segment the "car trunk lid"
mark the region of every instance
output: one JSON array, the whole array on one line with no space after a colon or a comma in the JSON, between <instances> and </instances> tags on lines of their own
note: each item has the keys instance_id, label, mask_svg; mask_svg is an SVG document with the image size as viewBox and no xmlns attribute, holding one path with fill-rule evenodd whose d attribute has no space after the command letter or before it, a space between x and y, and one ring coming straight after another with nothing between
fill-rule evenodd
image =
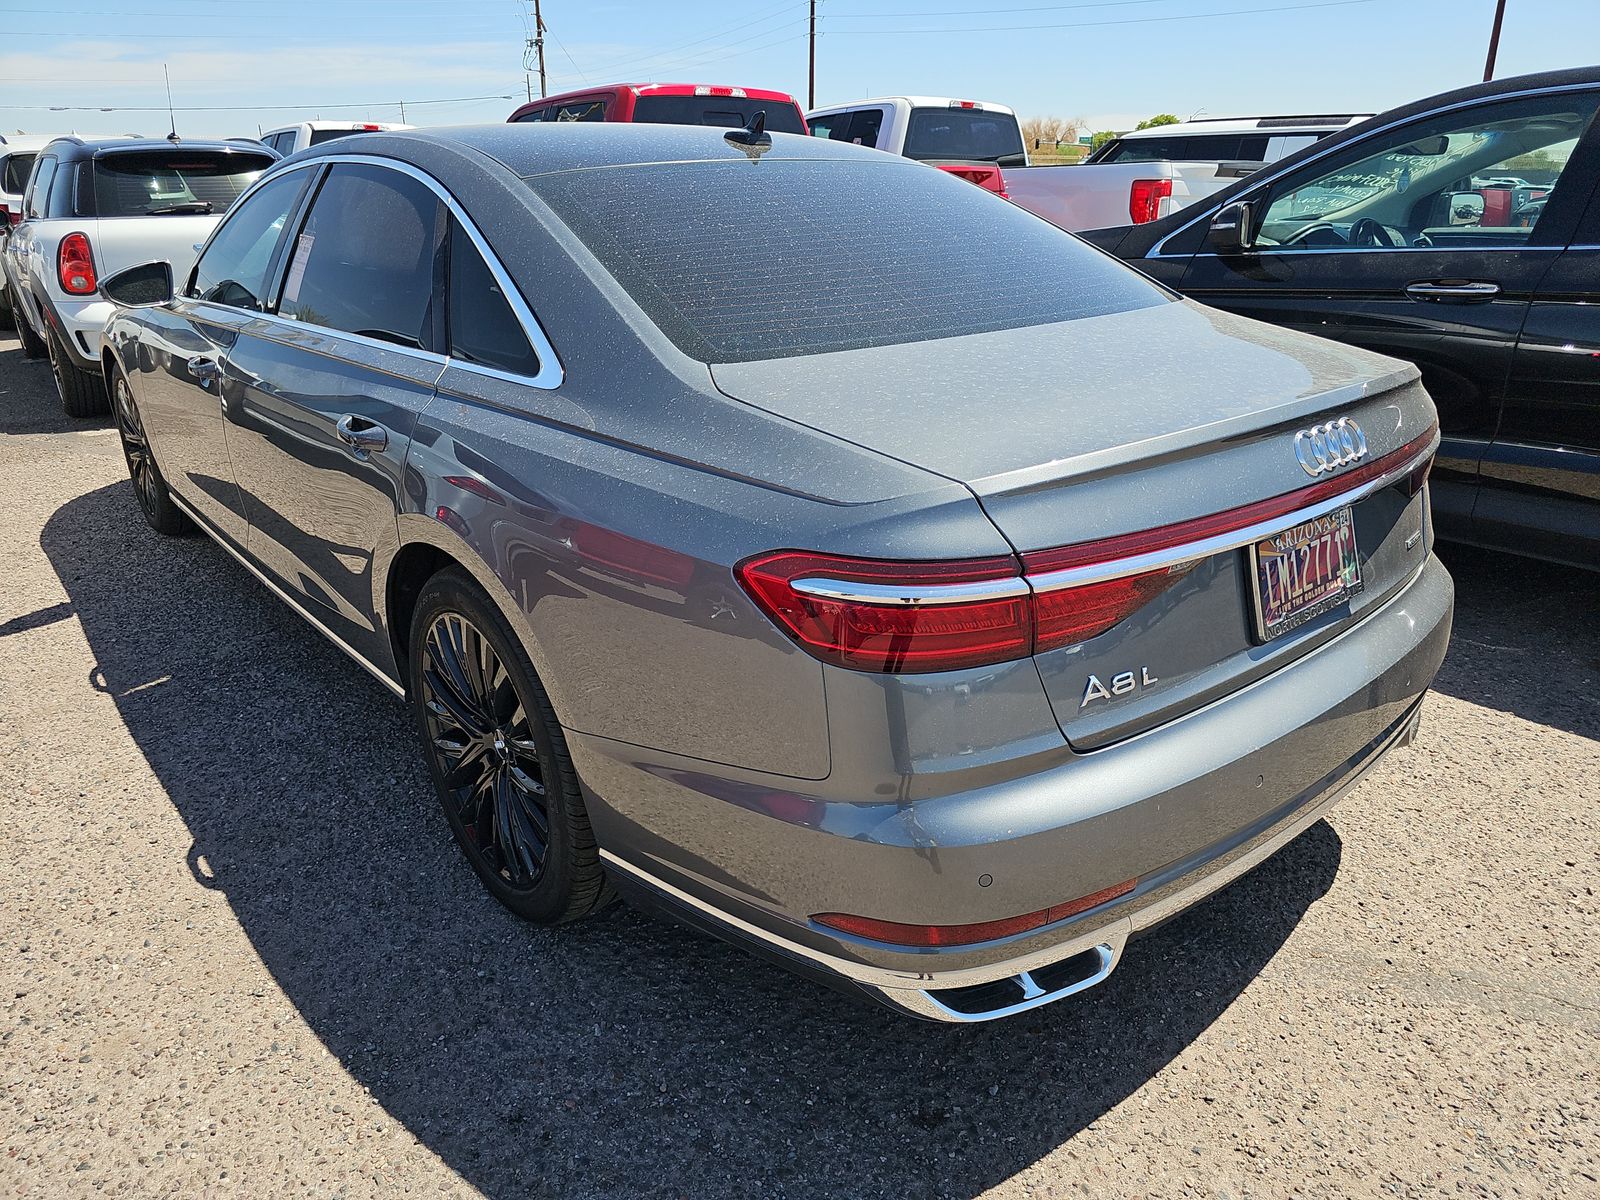
<instances>
[{"instance_id":1,"label":"car trunk lid","mask_svg":"<svg viewBox=\"0 0 1600 1200\"><path fill-rule=\"evenodd\" d=\"M1035 655L1062 730L1076 747L1089 749L1135 734L1243 685L1329 639L1405 583L1426 558L1422 500L1403 473L1370 475L1380 459L1397 470L1432 449L1434 414L1409 365L1182 302L1067 323L922 343L712 367L719 388L734 397L965 483L1029 568L1071 608L1085 593L1054 585L1130 576L1130 561L1155 574L1127 617L1104 632ZM1241 538L1315 517L1336 523L1348 506L1350 529L1329 531L1322 553L1346 537L1362 578L1332 607L1292 626L1267 629L1258 608L1255 559ZM1300 460L1298 434L1343 421L1360 430L1365 453L1323 451L1330 464L1313 476ZM1338 479L1359 477L1366 492L1346 506ZM1410 447L1405 464L1387 458Z\"/></svg>"}]
</instances>

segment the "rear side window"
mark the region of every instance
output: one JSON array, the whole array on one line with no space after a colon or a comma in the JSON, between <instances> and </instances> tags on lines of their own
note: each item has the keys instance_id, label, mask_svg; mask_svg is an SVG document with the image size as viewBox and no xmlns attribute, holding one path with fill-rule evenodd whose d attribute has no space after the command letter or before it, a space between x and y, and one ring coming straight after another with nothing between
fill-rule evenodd
<instances>
[{"instance_id":1,"label":"rear side window","mask_svg":"<svg viewBox=\"0 0 1600 1200\"><path fill-rule=\"evenodd\" d=\"M546 109L538 109L523 114L515 118L515 123L523 123L540 122L547 119L548 113Z\"/></svg>"},{"instance_id":2,"label":"rear side window","mask_svg":"<svg viewBox=\"0 0 1600 1200\"><path fill-rule=\"evenodd\" d=\"M1075 319L1166 303L1170 294L1063 231L969 183L886 155L849 160L775 160L669 164L549 174L529 181L647 314L684 352L704 362L734 362L936 339Z\"/></svg>"},{"instance_id":3,"label":"rear side window","mask_svg":"<svg viewBox=\"0 0 1600 1200\"><path fill-rule=\"evenodd\" d=\"M450 356L456 359L530 377L538 374L539 361L498 281L464 229L452 217L451 224L448 327Z\"/></svg>"},{"instance_id":4,"label":"rear side window","mask_svg":"<svg viewBox=\"0 0 1600 1200\"><path fill-rule=\"evenodd\" d=\"M265 182L220 228L198 261L187 295L198 299L252 311L263 310L269 267L285 223L311 173L303 170L289 172Z\"/></svg>"},{"instance_id":5,"label":"rear side window","mask_svg":"<svg viewBox=\"0 0 1600 1200\"><path fill-rule=\"evenodd\" d=\"M1026 160L1020 130L1014 115L1007 113L957 108L915 108L910 113L904 150L905 157L926 161L951 161L1011 163L1019 166Z\"/></svg>"},{"instance_id":6,"label":"rear side window","mask_svg":"<svg viewBox=\"0 0 1600 1200\"><path fill-rule=\"evenodd\" d=\"M313 146L322 144L328 141L347 137L367 131L359 129L314 129L310 132L309 145ZM288 144L292 145L292 138Z\"/></svg>"},{"instance_id":7,"label":"rear side window","mask_svg":"<svg viewBox=\"0 0 1600 1200\"><path fill-rule=\"evenodd\" d=\"M435 271L444 230L444 209L430 189L400 172L364 164L335 164L326 178L292 247L279 308L281 316L410 348L436 350Z\"/></svg>"},{"instance_id":8,"label":"rear side window","mask_svg":"<svg viewBox=\"0 0 1600 1200\"><path fill-rule=\"evenodd\" d=\"M1098 162L1134 163L1168 161L1222 162L1240 160L1261 161L1266 155L1267 135L1243 135L1235 134L1184 135L1123 139L1112 144Z\"/></svg>"},{"instance_id":9,"label":"rear side window","mask_svg":"<svg viewBox=\"0 0 1600 1200\"><path fill-rule=\"evenodd\" d=\"M591 121L604 121L607 106L605 101L597 99L573 102L556 108L550 119L562 122Z\"/></svg>"},{"instance_id":10,"label":"rear side window","mask_svg":"<svg viewBox=\"0 0 1600 1200\"><path fill-rule=\"evenodd\" d=\"M119 152L98 157L93 164L94 212L84 212L80 195L80 215L106 217L189 215L225 212L274 160L265 154L187 151L179 147L172 150Z\"/></svg>"},{"instance_id":11,"label":"rear side window","mask_svg":"<svg viewBox=\"0 0 1600 1200\"><path fill-rule=\"evenodd\" d=\"M765 129L770 132L805 133L805 127L796 106L791 102L723 96L647 95L637 98L632 119L637 123L657 123L741 128L747 126L756 112L765 112Z\"/></svg>"},{"instance_id":12,"label":"rear side window","mask_svg":"<svg viewBox=\"0 0 1600 1200\"><path fill-rule=\"evenodd\" d=\"M809 123L809 131L814 136L876 148L883 118L883 109L872 108L819 116Z\"/></svg>"},{"instance_id":13,"label":"rear side window","mask_svg":"<svg viewBox=\"0 0 1600 1200\"><path fill-rule=\"evenodd\" d=\"M35 154L18 152L6 157L0 170L0 192L18 195L23 193L36 156Z\"/></svg>"}]
</instances>

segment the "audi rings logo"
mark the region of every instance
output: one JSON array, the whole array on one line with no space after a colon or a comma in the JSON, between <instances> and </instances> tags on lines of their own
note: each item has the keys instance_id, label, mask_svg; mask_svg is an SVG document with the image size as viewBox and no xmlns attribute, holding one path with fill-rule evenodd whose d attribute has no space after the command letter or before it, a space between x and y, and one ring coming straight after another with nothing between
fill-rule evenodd
<instances>
[{"instance_id":1,"label":"audi rings logo","mask_svg":"<svg viewBox=\"0 0 1600 1200\"><path fill-rule=\"evenodd\" d=\"M1354 420L1346 417L1298 432L1295 437L1295 453L1301 468L1312 478L1358 462L1368 454L1368 446L1363 432Z\"/></svg>"}]
</instances>

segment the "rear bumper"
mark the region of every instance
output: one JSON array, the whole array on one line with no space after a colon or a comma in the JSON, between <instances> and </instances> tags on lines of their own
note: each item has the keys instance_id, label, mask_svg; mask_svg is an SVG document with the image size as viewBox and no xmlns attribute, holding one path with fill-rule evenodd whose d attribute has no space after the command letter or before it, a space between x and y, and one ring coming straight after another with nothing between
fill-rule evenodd
<instances>
[{"instance_id":1,"label":"rear bumper","mask_svg":"<svg viewBox=\"0 0 1600 1200\"><path fill-rule=\"evenodd\" d=\"M775 796L768 780L757 799L746 780L686 770L648 752L574 734L570 740L608 867L628 890L804 973L920 1017L948 1021L986 1020L1036 1007L1092 986L1113 971L1130 936L1169 918L1246 872L1323 816L1387 750L1414 736L1422 699L1448 647L1454 591L1444 567L1432 557L1406 588L1341 636L1238 692L1150 732L1087 754L1066 754L1042 770L989 787L914 801L842 802ZM808 919L816 912L850 912L889 920L951 924L1001 919L1098 891L1128 879L1134 888L1116 901L1034 931L971 946L914 950L831 933ZM706 822L718 822L715 838L703 836Z\"/></svg>"},{"instance_id":2,"label":"rear bumper","mask_svg":"<svg viewBox=\"0 0 1600 1200\"><path fill-rule=\"evenodd\" d=\"M99 296L78 300L60 300L46 295L40 302L46 321L56 333L76 366L85 371L96 373L100 372L99 351L102 331L116 310L116 304Z\"/></svg>"}]
</instances>

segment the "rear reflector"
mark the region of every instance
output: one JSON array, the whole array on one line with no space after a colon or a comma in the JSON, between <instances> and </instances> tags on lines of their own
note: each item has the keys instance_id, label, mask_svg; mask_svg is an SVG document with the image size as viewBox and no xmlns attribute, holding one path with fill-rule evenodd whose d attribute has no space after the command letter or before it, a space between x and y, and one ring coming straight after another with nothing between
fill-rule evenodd
<instances>
[{"instance_id":1,"label":"rear reflector","mask_svg":"<svg viewBox=\"0 0 1600 1200\"><path fill-rule=\"evenodd\" d=\"M1401 448L1309 487L1198 518L1123 535L1011 556L935 561L870 560L786 549L749 558L734 568L737 579L759 608L802 648L824 662L869 672L923 673L994 664L1081 643L1108 631L1185 577L1196 561L1232 547L1228 537L1298 513L1405 469L1408 494L1414 495L1425 483L1432 456L1422 457L1438 433L1432 426Z\"/></svg>"},{"instance_id":2,"label":"rear reflector","mask_svg":"<svg viewBox=\"0 0 1600 1200\"><path fill-rule=\"evenodd\" d=\"M1129 211L1133 224L1153 222L1162 216L1161 201L1170 198L1172 193L1172 179L1142 179L1133 181L1130 190Z\"/></svg>"},{"instance_id":3,"label":"rear reflector","mask_svg":"<svg viewBox=\"0 0 1600 1200\"><path fill-rule=\"evenodd\" d=\"M990 941L1030 931L1084 912L1131 892L1138 881L1131 879L1089 895L1041 910L995 921L955 925L917 925L839 913L816 914L811 919L822 926L859 937L890 944L923 948L961 946Z\"/></svg>"},{"instance_id":4,"label":"rear reflector","mask_svg":"<svg viewBox=\"0 0 1600 1200\"><path fill-rule=\"evenodd\" d=\"M92 251L87 236L81 232L74 232L63 236L58 249L58 280L63 291L70 295L78 296L94 294L99 288Z\"/></svg>"}]
</instances>

